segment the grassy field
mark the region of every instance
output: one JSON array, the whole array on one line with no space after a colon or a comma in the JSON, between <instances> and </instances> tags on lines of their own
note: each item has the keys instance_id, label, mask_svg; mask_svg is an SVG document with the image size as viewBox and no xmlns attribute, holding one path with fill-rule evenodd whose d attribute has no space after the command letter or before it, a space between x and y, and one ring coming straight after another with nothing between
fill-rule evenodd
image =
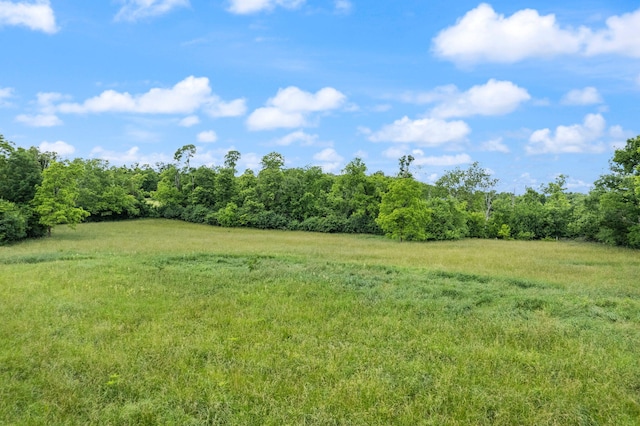
<instances>
[{"instance_id":1,"label":"grassy field","mask_svg":"<svg viewBox=\"0 0 640 426\"><path fill-rule=\"evenodd\" d=\"M0 248L0 424L211 424L426 425L463 424L640 425L640 252L581 243L473 240L431 243L399 243L376 237L230 229L159 220L129 222L84 224L75 231L60 226L51 238Z\"/></svg>"}]
</instances>

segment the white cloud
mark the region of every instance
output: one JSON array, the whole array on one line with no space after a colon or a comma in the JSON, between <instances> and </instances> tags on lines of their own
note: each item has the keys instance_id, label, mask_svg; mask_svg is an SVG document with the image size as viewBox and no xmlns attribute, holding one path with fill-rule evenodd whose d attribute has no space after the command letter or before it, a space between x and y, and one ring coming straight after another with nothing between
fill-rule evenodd
<instances>
[{"instance_id":1,"label":"white cloud","mask_svg":"<svg viewBox=\"0 0 640 426\"><path fill-rule=\"evenodd\" d=\"M200 132L197 136L197 140L198 142L207 143L213 143L217 141L218 137L215 131L211 130L210 131L206 131Z\"/></svg>"},{"instance_id":2,"label":"white cloud","mask_svg":"<svg viewBox=\"0 0 640 426\"><path fill-rule=\"evenodd\" d=\"M504 115L514 111L521 103L529 100L532 98L526 90L509 81L501 81L490 79L485 85L477 85L464 92L458 92L457 88L454 90L449 89L446 94L442 94L443 101L430 112L432 116L441 118L462 117L477 115L491 116L500 115Z\"/></svg>"},{"instance_id":3,"label":"white cloud","mask_svg":"<svg viewBox=\"0 0 640 426\"><path fill-rule=\"evenodd\" d=\"M55 115L51 114L41 114L33 115L21 114L16 117L15 120L20 123L33 127L52 127L62 125L63 123L61 119Z\"/></svg>"},{"instance_id":4,"label":"white cloud","mask_svg":"<svg viewBox=\"0 0 640 426\"><path fill-rule=\"evenodd\" d=\"M56 109L54 103L69 98L61 93L53 92L39 92L37 95L37 104L40 110L44 113L51 114L55 113Z\"/></svg>"},{"instance_id":5,"label":"white cloud","mask_svg":"<svg viewBox=\"0 0 640 426\"><path fill-rule=\"evenodd\" d=\"M588 105L599 104L603 102L603 100L600 94L596 88L592 87L587 87L583 89L576 89L569 92L562 98L561 103L568 105Z\"/></svg>"},{"instance_id":6,"label":"white cloud","mask_svg":"<svg viewBox=\"0 0 640 426\"><path fill-rule=\"evenodd\" d=\"M530 154L559 153L572 153L601 152L605 149L605 145L599 141L604 136L606 125L605 119L599 114L588 114L585 118L582 124L576 124L569 126L558 126L554 133L548 128L537 130L530 136L529 143L526 147L526 151Z\"/></svg>"},{"instance_id":7,"label":"white cloud","mask_svg":"<svg viewBox=\"0 0 640 426\"><path fill-rule=\"evenodd\" d=\"M385 126L380 130L370 135L369 140L376 142L389 141L387 142L415 143L428 146L436 146L444 143L462 140L472 131L464 121L447 121L435 118L427 118L415 120L411 120L406 116L390 124Z\"/></svg>"},{"instance_id":8,"label":"white cloud","mask_svg":"<svg viewBox=\"0 0 640 426\"><path fill-rule=\"evenodd\" d=\"M298 142L303 146L309 146L316 145L318 141L319 137L317 134L308 134L301 130L299 130L288 134L283 137L276 140L275 143L277 145L284 146L288 146Z\"/></svg>"},{"instance_id":9,"label":"white cloud","mask_svg":"<svg viewBox=\"0 0 640 426\"><path fill-rule=\"evenodd\" d=\"M313 112L330 110L338 108L342 106L346 100L346 96L334 88L326 87L313 94L308 92L303 91L296 87L292 86L284 89L280 89L274 98L269 99L268 104L284 111L291 112Z\"/></svg>"},{"instance_id":10,"label":"white cloud","mask_svg":"<svg viewBox=\"0 0 640 426\"><path fill-rule=\"evenodd\" d=\"M82 114L87 113L105 113L109 112L122 113L157 114L190 114L201 108L213 116L232 116L244 114L244 100L240 99L226 103L210 91L209 78L203 77L198 78L191 76L175 84L172 88L153 88L144 94L132 95L127 92L122 93L112 90L108 90L95 97L86 100L82 103L63 103L56 106L58 112Z\"/></svg>"},{"instance_id":11,"label":"white cloud","mask_svg":"<svg viewBox=\"0 0 640 426\"><path fill-rule=\"evenodd\" d=\"M255 171L259 171L262 167L261 163L262 157L255 153L242 154L242 155L238 163L238 169L241 170L242 168L247 169L251 169Z\"/></svg>"},{"instance_id":12,"label":"white cloud","mask_svg":"<svg viewBox=\"0 0 640 426\"><path fill-rule=\"evenodd\" d=\"M395 145L397 146L392 146L382 152L383 156L387 158L396 160L405 155L410 151L410 147L407 145Z\"/></svg>"},{"instance_id":13,"label":"white cloud","mask_svg":"<svg viewBox=\"0 0 640 426\"><path fill-rule=\"evenodd\" d=\"M329 173L337 171L344 159L344 158L337 153L334 148L327 148L313 155L313 159L317 161L319 166L326 172Z\"/></svg>"},{"instance_id":14,"label":"white cloud","mask_svg":"<svg viewBox=\"0 0 640 426\"><path fill-rule=\"evenodd\" d=\"M8 99L12 97L13 97L13 89L11 88L0 88L0 107L8 106L11 104L10 103L6 101Z\"/></svg>"},{"instance_id":15,"label":"white cloud","mask_svg":"<svg viewBox=\"0 0 640 426\"><path fill-rule=\"evenodd\" d=\"M118 164L133 164L135 163L153 165L157 163L168 163L174 160L173 158L165 154L155 153L147 155L140 153L139 147L135 146L125 152L121 152L106 150L99 146L98 146L91 150L90 156L93 158L98 158Z\"/></svg>"},{"instance_id":16,"label":"white cloud","mask_svg":"<svg viewBox=\"0 0 640 426\"><path fill-rule=\"evenodd\" d=\"M57 32L58 28L55 22L55 16L50 4L49 0L37 0L34 2L28 2L22 1L16 2L4 1L0 1L0 26L8 25L19 26L25 26L32 30L44 32L50 34Z\"/></svg>"},{"instance_id":17,"label":"white cloud","mask_svg":"<svg viewBox=\"0 0 640 426\"><path fill-rule=\"evenodd\" d=\"M237 14L250 14L265 11L273 10L275 7L280 6L289 9L294 9L299 7L305 3L305 0L230 0L228 11Z\"/></svg>"},{"instance_id":18,"label":"white cloud","mask_svg":"<svg viewBox=\"0 0 640 426\"><path fill-rule=\"evenodd\" d=\"M391 147L383 152L384 156L391 159L398 159L405 155L410 154L414 157L413 166L454 166L464 164L468 164L472 162L472 158L467 154L435 156L425 156L424 151L417 149L410 150L409 146Z\"/></svg>"},{"instance_id":19,"label":"white cloud","mask_svg":"<svg viewBox=\"0 0 640 426\"><path fill-rule=\"evenodd\" d=\"M335 0L334 3L336 13L341 14L348 14L352 12L353 6L352 2L348 0Z\"/></svg>"},{"instance_id":20,"label":"white cloud","mask_svg":"<svg viewBox=\"0 0 640 426\"><path fill-rule=\"evenodd\" d=\"M470 63L483 61L509 63L518 61L531 57L550 57L562 54L577 53L586 34L584 29L577 30L561 29L556 21L555 15L540 16L536 10L530 9L521 10L508 17L496 13L490 5L483 3L465 14L455 25L441 31L433 40L433 49L438 56L461 63Z\"/></svg>"},{"instance_id":21,"label":"white cloud","mask_svg":"<svg viewBox=\"0 0 640 426\"><path fill-rule=\"evenodd\" d=\"M35 114L23 114L19 115L14 119L17 121L28 126L37 127L49 127L58 126L63 124L62 120L55 114L56 110L54 103L67 98L63 95L55 92L41 92L37 94L37 99L36 103L39 113Z\"/></svg>"},{"instance_id":22,"label":"white cloud","mask_svg":"<svg viewBox=\"0 0 640 426\"><path fill-rule=\"evenodd\" d=\"M140 19L163 15L178 7L189 7L190 5L189 0L124 0L125 3L116 15L114 19L117 21L128 21L132 22Z\"/></svg>"},{"instance_id":23,"label":"white cloud","mask_svg":"<svg viewBox=\"0 0 640 426\"><path fill-rule=\"evenodd\" d=\"M208 78L196 78L192 76L178 83L172 89L154 88L143 94L134 96L126 92L120 93L113 90L108 90L95 97L86 100L83 104L71 103L63 103L58 106L59 111L65 113L96 113L113 112L146 113L156 114L161 113L169 114L190 113L202 106L209 99L211 92Z\"/></svg>"},{"instance_id":24,"label":"white cloud","mask_svg":"<svg viewBox=\"0 0 640 426\"><path fill-rule=\"evenodd\" d=\"M247 119L248 130L266 130L280 128L304 127L309 125L307 118L310 113L334 110L343 106L346 100L346 96L334 88L328 87L322 89L315 93L306 92L296 87L291 86L284 89L280 89L275 97L269 99L264 107L256 109Z\"/></svg>"},{"instance_id":25,"label":"white cloud","mask_svg":"<svg viewBox=\"0 0 640 426\"><path fill-rule=\"evenodd\" d=\"M473 161L471 157L467 154L460 154L456 155L431 156L425 157L415 157L414 165L419 166L433 166L448 167L455 166L463 164L469 164Z\"/></svg>"},{"instance_id":26,"label":"white cloud","mask_svg":"<svg viewBox=\"0 0 640 426\"><path fill-rule=\"evenodd\" d=\"M305 117L302 113L296 112L286 112L274 107L265 107L256 109L248 118L247 121L248 128L253 131L262 130L267 130L279 128L289 128L302 127L307 125Z\"/></svg>"},{"instance_id":27,"label":"white cloud","mask_svg":"<svg viewBox=\"0 0 640 426\"><path fill-rule=\"evenodd\" d=\"M490 5L484 3L468 12L453 25L441 31L433 40L432 48L436 55L460 64L483 62L511 63L530 58L549 58L560 55L585 55L614 54L633 57L640 57L640 9L620 16L611 16L606 21L606 29L596 30L583 26L576 28L560 26L553 14L542 16L535 9L523 9L508 17L496 13Z\"/></svg>"},{"instance_id":28,"label":"white cloud","mask_svg":"<svg viewBox=\"0 0 640 426\"><path fill-rule=\"evenodd\" d=\"M200 123L200 120L198 116L193 115L185 117L181 120L178 124L183 127L191 127Z\"/></svg>"},{"instance_id":29,"label":"white cloud","mask_svg":"<svg viewBox=\"0 0 640 426\"><path fill-rule=\"evenodd\" d=\"M640 9L633 12L625 14L621 16L612 16L606 20L606 29L595 32L590 39L585 52L588 55L607 54L617 54L625 56L640 57Z\"/></svg>"},{"instance_id":30,"label":"white cloud","mask_svg":"<svg viewBox=\"0 0 640 426\"><path fill-rule=\"evenodd\" d=\"M210 99L204 109L208 115L215 118L222 117L236 117L245 115L247 108L245 99L238 99L228 102L224 102L218 97L214 95Z\"/></svg>"},{"instance_id":31,"label":"white cloud","mask_svg":"<svg viewBox=\"0 0 640 426\"><path fill-rule=\"evenodd\" d=\"M484 142L481 146L482 151L496 152L509 153L510 151L508 146L504 144L502 138L498 138L494 139Z\"/></svg>"},{"instance_id":32,"label":"white cloud","mask_svg":"<svg viewBox=\"0 0 640 426\"><path fill-rule=\"evenodd\" d=\"M39 150L42 152L54 152L61 156L67 156L73 154L75 151L75 147L63 141L58 141L51 143L52 142L43 141L39 146Z\"/></svg>"}]
</instances>

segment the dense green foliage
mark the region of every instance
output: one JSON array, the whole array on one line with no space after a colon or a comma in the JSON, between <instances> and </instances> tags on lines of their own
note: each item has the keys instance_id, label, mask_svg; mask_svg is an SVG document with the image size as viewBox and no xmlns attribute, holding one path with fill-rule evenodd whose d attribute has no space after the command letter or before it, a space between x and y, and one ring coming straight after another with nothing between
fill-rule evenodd
<instances>
[{"instance_id":1,"label":"dense green foliage","mask_svg":"<svg viewBox=\"0 0 640 426\"><path fill-rule=\"evenodd\" d=\"M62 227L51 237L0 249L0 424L15 425L202 425L215 424L250 425L334 424L367 425L637 425L640 417L640 364L637 353L640 346L640 265L635 251L593 244L568 242L478 240L396 244L381 237L216 228L163 219L80 224L75 232Z\"/></svg>"},{"instance_id":2,"label":"dense green foliage","mask_svg":"<svg viewBox=\"0 0 640 426\"><path fill-rule=\"evenodd\" d=\"M611 164L611 173L600 177L589 194L567 192L565 175L539 188L527 188L524 194L497 193L495 189L498 181L476 162L466 169L457 168L446 173L432 185L416 181L409 170L414 158L406 155L400 159L398 176L387 176L380 172L367 174L367 167L361 159L355 158L337 175L323 172L319 167L284 168L285 160L281 154L273 152L264 156L258 173L248 169L240 175L236 167L242 154L234 150L227 153L223 166L192 168L191 161L196 154L195 145L185 145L176 151L173 163L142 167L138 165L114 167L105 161L77 159L71 162L56 161L55 154L39 152L37 148L17 148L0 137L0 200L5 200L0 215L3 231L0 243L41 235L44 230L59 224L75 224L82 220L97 221L146 217L161 217L222 226L313 231L317 232L383 234L402 240L448 240L469 237L531 240L542 239L580 239L636 248L640 248L640 137L628 139L626 147L615 151Z\"/></svg>"}]
</instances>

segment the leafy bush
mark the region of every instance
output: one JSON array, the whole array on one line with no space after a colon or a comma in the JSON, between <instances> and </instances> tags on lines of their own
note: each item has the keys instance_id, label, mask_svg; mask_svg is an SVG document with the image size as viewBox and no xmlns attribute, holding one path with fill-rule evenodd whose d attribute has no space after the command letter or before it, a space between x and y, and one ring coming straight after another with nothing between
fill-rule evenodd
<instances>
[{"instance_id":1,"label":"leafy bush","mask_svg":"<svg viewBox=\"0 0 640 426\"><path fill-rule=\"evenodd\" d=\"M434 240L452 240L464 238L468 235L467 218L467 214L462 203L451 197L445 198L432 198L427 201L427 205L431 213L431 219L426 225L426 229L427 239Z\"/></svg>"},{"instance_id":2,"label":"leafy bush","mask_svg":"<svg viewBox=\"0 0 640 426\"><path fill-rule=\"evenodd\" d=\"M346 219L338 217L334 215L332 215L325 217L309 217L299 224L299 229L304 231L315 232L332 233L345 232Z\"/></svg>"},{"instance_id":3,"label":"leafy bush","mask_svg":"<svg viewBox=\"0 0 640 426\"><path fill-rule=\"evenodd\" d=\"M289 220L285 216L278 214L272 211L262 211L253 217L253 223L250 225L259 229L289 229Z\"/></svg>"},{"instance_id":4,"label":"leafy bush","mask_svg":"<svg viewBox=\"0 0 640 426\"><path fill-rule=\"evenodd\" d=\"M519 240L531 240L535 238L535 234L533 232L521 231L516 234L515 238Z\"/></svg>"},{"instance_id":5,"label":"leafy bush","mask_svg":"<svg viewBox=\"0 0 640 426\"><path fill-rule=\"evenodd\" d=\"M207 217L212 211L208 207L201 205L189 205L182 211L181 218L186 221L196 223L205 223Z\"/></svg>"},{"instance_id":6,"label":"leafy bush","mask_svg":"<svg viewBox=\"0 0 640 426\"><path fill-rule=\"evenodd\" d=\"M502 224L502 225L498 231L497 236L502 239L510 239L511 235L511 230L510 226L506 224Z\"/></svg>"},{"instance_id":7,"label":"leafy bush","mask_svg":"<svg viewBox=\"0 0 640 426\"><path fill-rule=\"evenodd\" d=\"M18 207L13 203L0 199L0 245L2 245L28 237L27 236L27 221L26 219Z\"/></svg>"},{"instance_id":8,"label":"leafy bush","mask_svg":"<svg viewBox=\"0 0 640 426\"><path fill-rule=\"evenodd\" d=\"M168 204L170 205L165 205L159 208L159 212L161 217L168 219L181 219L184 209L185 208L180 205Z\"/></svg>"},{"instance_id":9,"label":"leafy bush","mask_svg":"<svg viewBox=\"0 0 640 426\"><path fill-rule=\"evenodd\" d=\"M236 227L240 225L240 217L238 213L238 208L236 204L230 201L225 208L221 209L217 213L217 220L220 226L227 227Z\"/></svg>"}]
</instances>

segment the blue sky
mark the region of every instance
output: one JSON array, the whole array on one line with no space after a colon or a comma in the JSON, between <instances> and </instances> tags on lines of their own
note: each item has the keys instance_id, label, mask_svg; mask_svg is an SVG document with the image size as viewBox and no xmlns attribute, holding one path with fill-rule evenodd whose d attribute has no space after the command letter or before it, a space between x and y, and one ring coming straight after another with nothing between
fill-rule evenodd
<instances>
[{"instance_id":1,"label":"blue sky","mask_svg":"<svg viewBox=\"0 0 640 426\"><path fill-rule=\"evenodd\" d=\"M537 188L562 173L569 176L569 190L585 192L600 175L607 172L613 150L640 132L640 9L637 2L597 0L457 2L350 0L0 0L0 43L4 63L0 70L0 133L19 146L36 146L68 158L103 158L115 164L170 162L176 150L187 143L198 146L193 164L221 165L226 152L234 148L243 154L239 167L259 169L260 157L274 150L284 155L287 167L322 166L325 171L337 173L356 156L363 158L371 173L379 170L395 175L401 155L413 154L415 177L431 183L445 171L477 161L500 179L499 190L522 192L527 186Z\"/></svg>"}]
</instances>

